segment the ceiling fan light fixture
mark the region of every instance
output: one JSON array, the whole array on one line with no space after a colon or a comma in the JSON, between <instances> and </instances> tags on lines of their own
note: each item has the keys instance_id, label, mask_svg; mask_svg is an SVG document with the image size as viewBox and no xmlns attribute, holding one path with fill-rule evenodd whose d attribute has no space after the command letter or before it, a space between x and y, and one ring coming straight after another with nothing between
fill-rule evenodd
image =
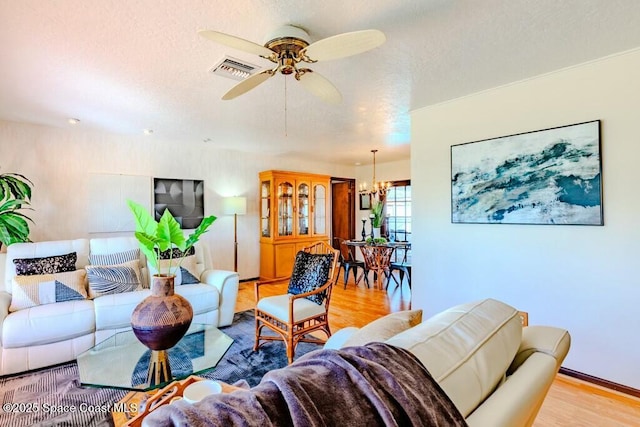
<instances>
[{"instance_id":1,"label":"ceiling fan light fixture","mask_svg":"<svg viewBox=\"0 0 640 427\"><path fill-rule=\"evenodd\" d=\"M364 30L341 34L317 41L310 44L309 34L302 28L292 25L284 25L270 34L263 46L238 37L212 30L200 30L199 35L214 41L267 59L275 64L274 69L262 71L249 77L232 88L221 98L228 101L254 88L279 72L285 75L294 75L296 79L307 91L329 103L338 104L342 101L342 96L334 85L327 79L307 68L297 68L300 62L313 63L322 60L330 60L358 54L374 48L382 44L386 39L383 33L377 30Z\"/></svg>"},{"instance_id":2,"label":"ceiling fan light fixture","mask_svg":"<svg viewBox=\"0 0 640 427\"><path fill-rule=\"evenodd\" d=\"M293 25L283 25L275 30L266 37L264 44L264 46L270 49L269 45L278 40L285 39L299 40L300 42L304 43L304 47L308 46L311 41L310 37L306 30L300 27Z\"/></svg>"}]
</instances>

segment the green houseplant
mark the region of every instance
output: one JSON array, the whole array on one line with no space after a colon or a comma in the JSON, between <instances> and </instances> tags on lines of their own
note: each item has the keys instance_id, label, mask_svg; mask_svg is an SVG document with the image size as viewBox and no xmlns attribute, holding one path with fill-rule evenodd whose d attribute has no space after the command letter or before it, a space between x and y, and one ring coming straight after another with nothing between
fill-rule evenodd
<instances>
[{"instance_id":1,"label":"green houseplant","mask_svg":"<svg viewBox=\"0 0 640 427\"><path fill-rule=\"evenodd\" d=\"M13 173L0 174L0 247L2 244L9 245L19 242L27 242L30 231L28 221L33 222L30 218L20 211L22 209L29 209L33 184L30 180L21 174Z\"/></svg>"},{"instance_id":2,"label":"green houseplant","mask_svg":"<svg viewBox=\"0 0 640 427\"><path fill-rule=\"evenodd\" d=\"M383 237L377 237L371 238L373 237L367 237L366 242L368 244L379 245L383 245L387 243L388 243L387 239Z\"/></svg>"},{"instance_id":3,"label":"green houseplant","mask_svg":"<svg viewBox=\"0 0 640 427\"><path fill-rule=\"evenodd\" d=\"M169 256L172 261L174 247L185 253L194 245L216 219L215 215L206 217L192 234L185 238L180 226L168 209L165 210L159 221L155 220L145 207L128 199L128 205L134 216L136 224L135 236L138 241L141 250L158 273L152 276L151 294L139 303L132 312L131 323L132 329L139 341L152 350L147 379L148 385L156 385L173 379L166 350L175 346L186 333L193 318L193 310L191 304L182 296L174 292L174 284L175 274L170 261L166 270L162 272L161 253L169 249ZM181 255L177 268L186 257Z\"/></svg>"},{"instance_id":4,"label":"green houseplant","mask_svg":"<svg viewBox=\"0 0 640 427\"><path fill-rule=\"evenodd\" d=\"M384 207L384 201L377 200L372 202L371 212L373 216L372 219L372 226L375 228L380 228L384 221L383 213Z\"/></svg>"},{"instance_id":5,"label":"green houseplant","mask_svg":"<svg viewBox=\"0 0 640 427\"><path fill-rule=\"evenodd\" d=\"M183 252L188 251L208 229L217 218L212 215L204 218L199 226L186 239L180 226L168 209L165 210L159 221L155 220L145 207L128 199L127 203L135 218L136 228L135 236L139 243L141 251L144 253L148 260L161 275L168 275L173 268L170 264L166 272L161 271L160 253L174 247Z\"/></svg>"}]
</instances>

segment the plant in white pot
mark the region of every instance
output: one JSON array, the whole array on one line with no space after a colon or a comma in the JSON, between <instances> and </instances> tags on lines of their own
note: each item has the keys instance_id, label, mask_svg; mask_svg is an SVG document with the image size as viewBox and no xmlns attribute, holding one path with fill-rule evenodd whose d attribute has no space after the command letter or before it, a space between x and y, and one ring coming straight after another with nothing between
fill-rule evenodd
<instances>
[{"instance_id":1,"label":"plant in white pot","mask_svg":"<svg viewBox=\"0 0 640 427\"><path fill-rule=\"evenodd\" d=\"M175 267L170 264L175 248L183 254L187 253L217 218L213 215L204 218L199 226L186 239L179 224L167 208L158 222L155 220L145 207L128 199L128 205L134 216L136 224L135 236L139 243L140 248L156 271L151 280L151 295L143 300L133 311L131 321L132 329L139 341L151 349L160 352L175 346L187 331L193 318L193 311L189 301L174 292L175 271L186 257L182 256ZM148 381L154 385L172 379L165 354L161 353L157 361L151 360ZM164 269L160 259L163 252L169 254L170 262ZM154 379L153 369L157 370ZM151 366L157 363L159 367Z\"/></svg>"}]
</instances>

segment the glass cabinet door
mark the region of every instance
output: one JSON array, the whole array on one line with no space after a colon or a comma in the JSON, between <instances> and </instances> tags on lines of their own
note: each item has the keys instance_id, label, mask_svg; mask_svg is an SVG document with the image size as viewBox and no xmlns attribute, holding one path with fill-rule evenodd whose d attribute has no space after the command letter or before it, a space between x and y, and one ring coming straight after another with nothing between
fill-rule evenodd
<instances>
[{"instance_id":1,"label":"glass cabinet door","mask_svg":"<svg viewBox=\"0 0 640 427\"><path fill-rule=\"evenodd\" d=\"M300 183L298 186L298 191L297 195L298 199L298 209L297 213L298 227L298 235L305 236L310 234L309 225L310 202L309 195L309 185L305 183Z\"/></svg>"},{"instance_id":2,"label":"glass cabinet door","mask_svg":"<svg viewBox=\"0 0 640 427\"><path fill-rule=\"evenodd\" d=\"M261 181L260 200L260 221L261 237L271 237L270 207L271 199L271 192L270 181Z\"/></svg>"},{"instance_id":3,"label":"glass cabinet door","mask_svg":"<svg viewBox=\"0 0 640 427\"><path fill-rule=\"evenodd\" d=\"M320 184L313 184L313 204L314 208L313 213L313 222L314 234L322 234L322 235L327 233L326 226L327 219L326 216L327 215L326 208L327 203L326 196L326 189L324 185Z\"/></svg>"},{"instance_id":4,"label":"glass cabinet door","mask_svg":"<svg viewBox=\"0 0 640 427\"><path fill-rule=\"evenodd\" d=\"M293 208L294 206L293 201L294 187L290 182L279 182L277 191L278 199L278 236L291 236L293 233Z\"/></svg>"}]
</instances>

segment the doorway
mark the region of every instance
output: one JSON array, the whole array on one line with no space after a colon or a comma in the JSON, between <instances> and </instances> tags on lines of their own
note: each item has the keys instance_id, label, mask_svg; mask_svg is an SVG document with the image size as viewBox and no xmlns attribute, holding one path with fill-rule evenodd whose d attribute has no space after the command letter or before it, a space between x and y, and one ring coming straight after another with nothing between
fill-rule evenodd
<instances>
[{"instance_id":1,"label":"doorway","mask_svg":"<svg viewBox=\"0 0 640 427\"><path fill-rule=\"evenodd\" d=\"M332 198L332 236L331 243L334 248L341 249L337 239L351 240L355 238L355 194L355 179L349 178L331 178Z\"/></svg>"}]
</instances>

